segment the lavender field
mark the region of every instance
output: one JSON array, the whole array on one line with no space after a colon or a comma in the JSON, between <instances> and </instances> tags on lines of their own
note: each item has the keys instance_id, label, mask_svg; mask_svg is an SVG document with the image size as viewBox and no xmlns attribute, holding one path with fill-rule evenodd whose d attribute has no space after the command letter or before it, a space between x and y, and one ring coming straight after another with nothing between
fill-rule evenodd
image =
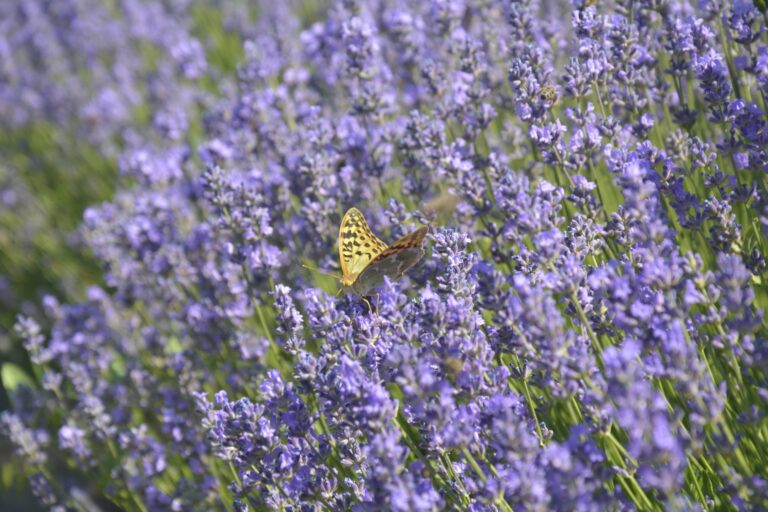
<instances>
[{"instance_id":1,"label":"lavender field","mask_svg":"<svg viewBox=\"0 0 768 512\"><path fill-rule=\"evenodd\" d=\"M768 5L765 1L675 0L283 0L4 0L0 4L0 504L2 510L104 511L695 511L768 510L768 196ZM391 275L365 298L340 288L339 225L352 206L364 213L373 232L389 243L426 225L425 256L403 276Z\"/></svg>"}]
</instances>

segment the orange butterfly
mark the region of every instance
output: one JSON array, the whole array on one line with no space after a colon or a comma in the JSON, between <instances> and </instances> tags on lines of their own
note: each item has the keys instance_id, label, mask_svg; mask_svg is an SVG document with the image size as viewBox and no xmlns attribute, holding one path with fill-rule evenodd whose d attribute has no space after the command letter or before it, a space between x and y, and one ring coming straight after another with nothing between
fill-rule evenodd
<instances>
[{"instance_id":1,"label":"orange butterfly","mask_svg":"<svg viewBox=\"0 0 768 512\"><path fill-rule=\"evenodd\" d=\"M372 233L362 213L357 208L350 208L343 217L340 228L338 244L340 263L342 272L341 285L364 297L373 289L382 284L385 276L395 279L399 278L422 258L424 254L423 242L429 227L422 227L405 236L388 246Z\"/></svg>"}]
</instances>

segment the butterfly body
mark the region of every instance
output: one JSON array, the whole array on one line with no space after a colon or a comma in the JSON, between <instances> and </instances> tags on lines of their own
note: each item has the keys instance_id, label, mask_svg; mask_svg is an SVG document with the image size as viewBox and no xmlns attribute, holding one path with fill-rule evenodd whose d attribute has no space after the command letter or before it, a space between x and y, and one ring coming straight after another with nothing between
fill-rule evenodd
<instances>
[{"instance_id":1,"label":"butterfly body","mask_svg":"<svg viewBox=\"0 0 768 512\"><path fill-rule=\"evenodd\" d=\"M370 291L383 283L385 277L397 279L424 256L423 241L428 231L428 227L423 227L405 236L388 246L374 235L368 226L363 214L354 207L347 211L342 220L339 233L339 256L342 273L341 286L363 296L368 295Z\"/></svg>"}]
</instances>

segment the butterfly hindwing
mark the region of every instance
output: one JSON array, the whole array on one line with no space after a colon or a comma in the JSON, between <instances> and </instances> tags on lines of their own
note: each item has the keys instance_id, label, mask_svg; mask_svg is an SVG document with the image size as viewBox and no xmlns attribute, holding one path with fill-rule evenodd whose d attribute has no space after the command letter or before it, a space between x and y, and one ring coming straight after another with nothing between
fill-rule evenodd
<instances>
[{"instance_id":1,"label":"butterfly hindwing","mask_svg":"<svg viewBox=\"0 0 768 512\"><path fill-rule=\"evenodd\" d=\"M342 285L351 286L356 280L359 274L380 254L387 249L386 245L372 233L362 213L357 208L350 208L345 214L341 223L338 243L340 263L342 274Z\"/></svg>"},{"instance_id":2,"label":"butterfly hindwing","mask_svg":"<svg viewBox=\"0 0 768 512\"><path fill-rule=\"evenodd\" d=\"M417 249L423 256L423 241L429 229L425 226L411 233L404 236L379 253L372 263L386 258L394 254L400 253L409 249ZM403 272L413 264L413 263L403 270Z\"/></svg>"},{"instance_id":3,"label":"butterfly hindwing","mask_svg":"<svg viewBox=\"0 0 768 512\"><path fill-rule=\"evenodd\" d=\"M363 270L354 282L354 288L360 295L365 295L372 289L383 283L385 275L391 279L398 279L424 256L423 241L428 231L428 227L423 227L403 237L377 255Z\"/></svg>"}]
</instances>

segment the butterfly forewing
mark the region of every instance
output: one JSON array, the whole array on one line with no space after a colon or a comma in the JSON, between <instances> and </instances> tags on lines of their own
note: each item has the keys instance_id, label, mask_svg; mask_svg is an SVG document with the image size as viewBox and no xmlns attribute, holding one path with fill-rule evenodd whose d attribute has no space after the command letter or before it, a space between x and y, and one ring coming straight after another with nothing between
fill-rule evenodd
<instances>
[{"instance_id":1,"label":"butterfly forewing","mask_svg":"<svg viewBox=\"0 0 768 512\"><path fill-rule=\"evenodd\" d=\"M342 285L351 286L355 281L360 273L380 254L387 249L386 245L372 233L362 213L355 208L350 208L343 217L340 228L338 241L340 262L342 273Z\"/></svg>"}]
</instances>

